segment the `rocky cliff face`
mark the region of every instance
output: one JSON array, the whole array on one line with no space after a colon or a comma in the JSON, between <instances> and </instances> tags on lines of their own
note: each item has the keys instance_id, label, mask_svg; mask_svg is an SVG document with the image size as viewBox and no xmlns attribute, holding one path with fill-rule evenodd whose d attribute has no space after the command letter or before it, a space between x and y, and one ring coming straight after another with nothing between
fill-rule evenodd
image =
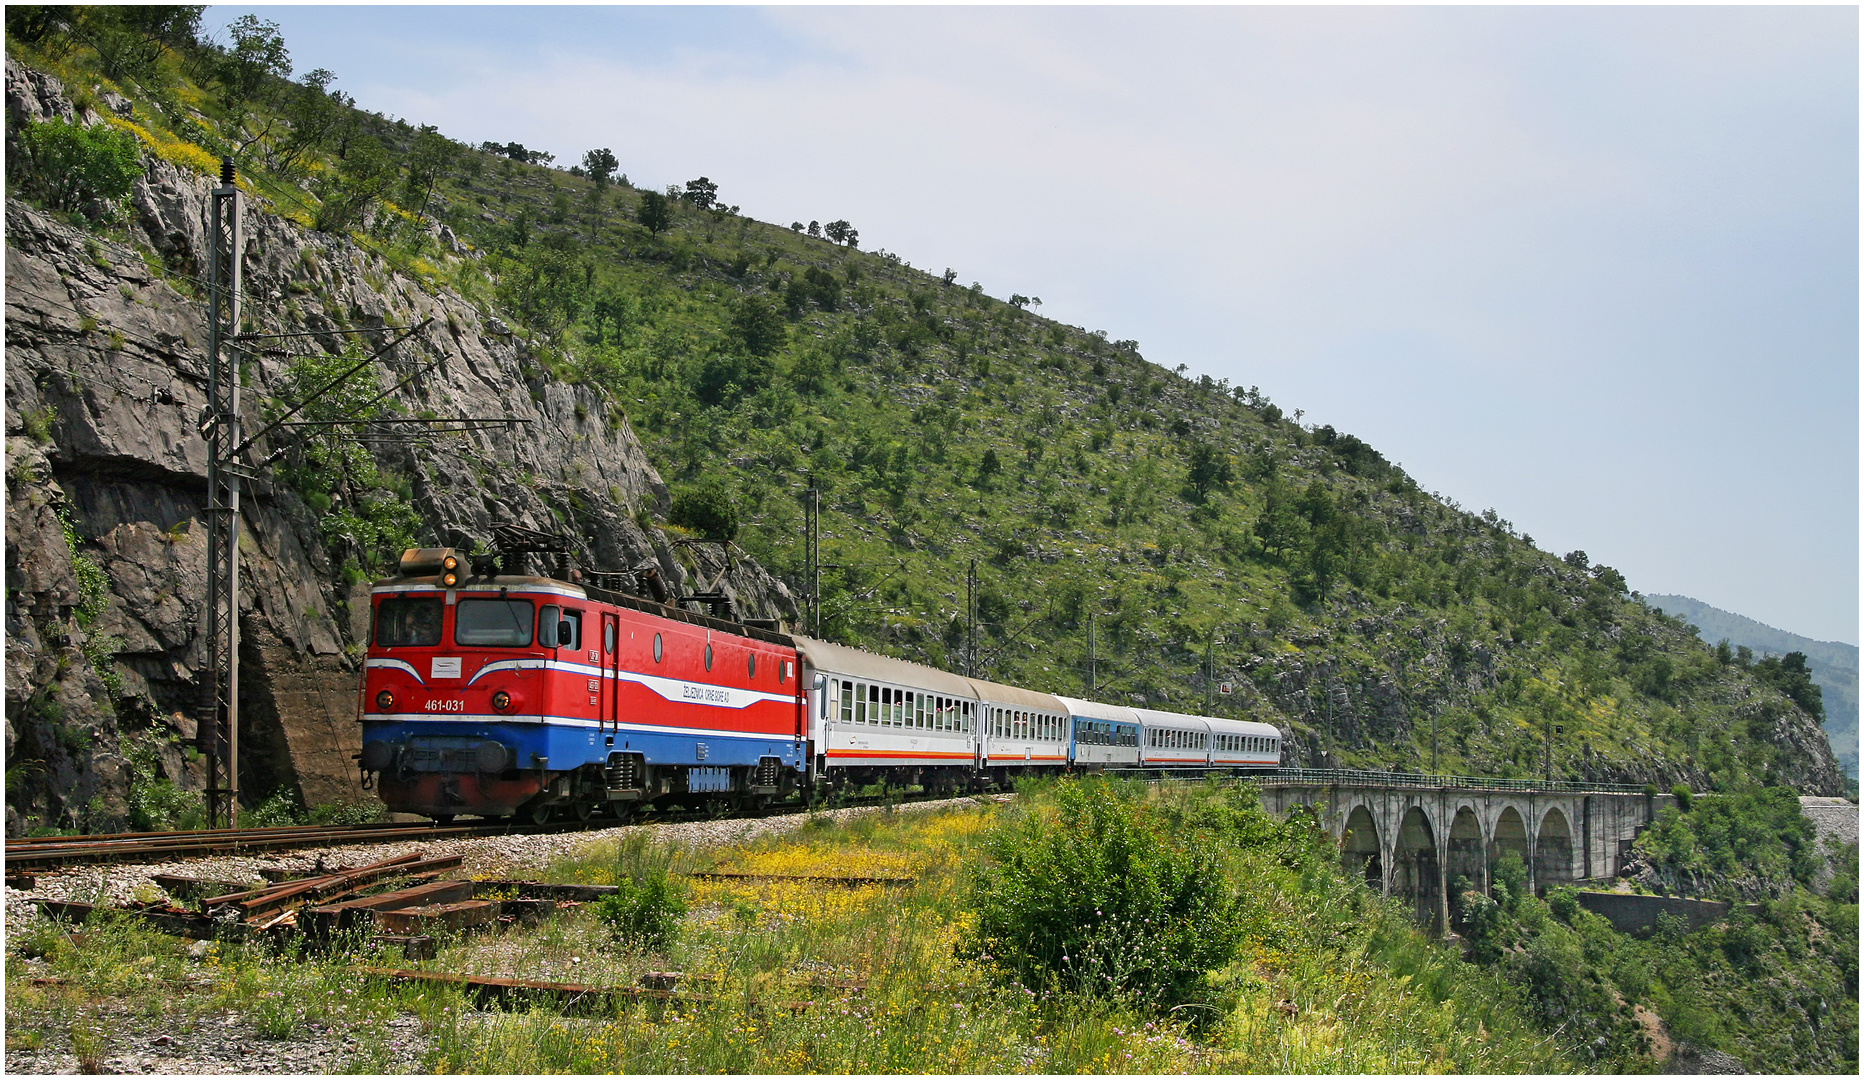
<instances>
[{"instance_id":1,"label":"rocky cliff face","mask_svg":"<svg viewBox=\"0 0 1864 1080\"><path fill-rule=\"evenodd\" d=\"M41 826L106 830L125 825L153 780L197 791L202 781L184 743L193 736L204 647L206 446L195 425L205 405L205 312L197 277L204 266L208 180L151 157L131 200L127 233L106 240L14 200L6 202L6 375L7 493L6 726L8 835ZM307 231L250 200L244 222L245 319L251 332L318 332L251 358L243 398L247 431L256 431L294 353L339 351L350 338L376 352L397 335L380 328L430 323L383 358L382 385L407 384L393 396L409 415L508 417L521 422L447 437L376 445L373 454L419 516L427 545L487 541L495 521L569 535L581 566L621 570L651 560L677 593L719 584L746 617L789 617L795 605L782 584L742 558L727 566L714 548L673 545L653 522L666 511L667 491L622 416L595 392L552 380L525 343L459 296L426 287L344 238ZM367 586L338 562L345 551L294 489L265 480L248 486L242 510L242 789L249 803L282 789L310 805L363 799L355 775L357 669L367 628ZM57 81L6 62L9 120L75 115Z\"/></svg>"}]
</instances>

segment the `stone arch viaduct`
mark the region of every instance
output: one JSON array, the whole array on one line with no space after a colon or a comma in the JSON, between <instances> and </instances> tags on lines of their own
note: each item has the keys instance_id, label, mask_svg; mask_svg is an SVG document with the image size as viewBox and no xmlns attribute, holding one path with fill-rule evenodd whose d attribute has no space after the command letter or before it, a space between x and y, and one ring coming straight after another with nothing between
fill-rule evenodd
<instances>
[{"instance_id":1,"label":"stone arch viaduct","mask_svg":"<svg viewBox=\"0 0 1864 1080\"><path fill-rule=\"evenodd\" d=\"M1672 798L1629 786L1321 770L1286 770L1258 781L1264 808L1283 818L1297 805L1311 806L1323 828L1340 843L1344 862L1384 894L1408 898L1420 922L1440 930L1448 928L1452 892L1461 888L1487 890L1497 864L1511 852L1520 857L1536 893L1556 884L1616 876L1635 836Z\"/></svg>"}]
</instances>

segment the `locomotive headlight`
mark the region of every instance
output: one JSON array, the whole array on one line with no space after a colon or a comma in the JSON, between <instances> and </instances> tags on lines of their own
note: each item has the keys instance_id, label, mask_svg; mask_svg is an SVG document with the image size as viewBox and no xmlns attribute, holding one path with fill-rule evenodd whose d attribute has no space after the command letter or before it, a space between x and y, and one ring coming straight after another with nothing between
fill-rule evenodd
<instances>
[{"instance_id":1,"label":"locomotive headlight","mask_svg":"<svg viewBox=\"0 0 1864 1080\"><path fill-rule=\"evenodd\" d=\"M376 695L375 703L380 711L392 711L395 700L394 694L388 690L382 690Z\"/></svg>"},{"instance_id":2,"label":"locomotive headlight","mask_svg":"<svg viewBox=\"0 0 1864 1080\"><path fill-rule=\"evenodd\" d=\"M442 586L450 588L456 586L460 579L460 560L455 554L448 554L441 560L441 569L440 582Z\"/></svg>"},{"instance_id":3,"label":"locomotive headlight","mask_svg":"<svg viewBox=\"0 0 1864 1080\"><path fill-rule=\"evenodd\" d=\"M511 693L501 689L495 692L491 698L491 703L495 709L502 712L509 711L513 704Z\"/></svg>"}]
</instances>

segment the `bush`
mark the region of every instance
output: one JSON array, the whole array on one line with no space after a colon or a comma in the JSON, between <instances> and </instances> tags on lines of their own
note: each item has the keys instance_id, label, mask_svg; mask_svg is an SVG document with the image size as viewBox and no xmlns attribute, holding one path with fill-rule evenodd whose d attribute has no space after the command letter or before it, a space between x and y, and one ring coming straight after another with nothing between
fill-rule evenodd
<instances>
[{"instance_id":1,"label":"bush","mask_svg":"<svg viewBox=\"0 0 1864 1080\"><path fill-rule=\"evenodd\" d=\"M1231 959L1239 943L1234 901L1210 845L1189 845L1186 833L1170 834L1160 816L1125 789L1100 781L1066 781L1056 785L1053 813L1034 811L1007 818L986 841L987 858L973 877L972 898L978 916L969 951L993 964L1000 974L1037 990L1059 990L1159 1007L1187 1001L1206 989L1206 974Z\"/></svg>"},{"instance_id":2,"label":"bush","mask_svg":"<svg viewBox=\"0 0 1864 1080\"><path fill-rule=\"evenodd\" d=\"M662 948L677 938L681 924L688 909L685 898L674 884L668 871L663 866L644 869L636 876L622 877L617 884L618 891L597 901L593 906L595 916L610 927L618 938L637 941L650 948Z\"/></svg>"},{"instance_id":3,"label":"bush","mask_svg":"<svg viewBox=\"0 0 1864 1080\"><path fill-rule=\"evenodd\" d=\"M737 510L731 494L722 482L713 479L682 487L675 491L669 516L670 523L695 531L707 539L728 542L735 538L738 526Z\"/></svg>"},{"instance_id":4,"label":"bush","mask_svg":"<svg viewBox=\"0 0 1864 1080\"><path fill-rule=\"evenodd\" d=\"M106 125L86 127L63 120L27 123L19 132L19 154L12 160L14 176L24 190L38 198L50 209L84 213L97 221L113 218L118 204L128 195L143 171L137 140L133 135Z\"/></svg>"},{"instance_id":5,"label":"bush","mask_svg":"<svg viewBox=\"0 0 1864 1080\"><path fill-rule=\"evenodd\" d=\"M295 796L281 787L256 807L238 814L238 826L244 828L278 827L304 824L304 814Z\"/></svg>"}]
</instances>

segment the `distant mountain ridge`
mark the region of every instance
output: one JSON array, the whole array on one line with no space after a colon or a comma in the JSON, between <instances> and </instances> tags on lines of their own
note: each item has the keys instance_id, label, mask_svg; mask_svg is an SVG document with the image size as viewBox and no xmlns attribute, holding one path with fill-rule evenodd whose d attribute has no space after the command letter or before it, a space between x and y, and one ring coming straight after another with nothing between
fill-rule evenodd
<instances>
[{"instance_id":1,"label":"distant mountain ridge","mask_svg":"<svg viewBox=\"0 0 1864 1080\"><path fill-rule=\"evenodd\" d=\"M1827 716L1824 725L1836 756L1849 776L1858 779L1858 689L1859 647L1841 642L1821 641L1788 632L1682 595L1646 595L1647 602L1696 626L1703 641L1713 644L1725 639L1735 646L1746 646L1761 654L1780 655L1796 651L1805 654L1812 669L1812 680L1821 687Z\"/></svg>"}]
</instances>

